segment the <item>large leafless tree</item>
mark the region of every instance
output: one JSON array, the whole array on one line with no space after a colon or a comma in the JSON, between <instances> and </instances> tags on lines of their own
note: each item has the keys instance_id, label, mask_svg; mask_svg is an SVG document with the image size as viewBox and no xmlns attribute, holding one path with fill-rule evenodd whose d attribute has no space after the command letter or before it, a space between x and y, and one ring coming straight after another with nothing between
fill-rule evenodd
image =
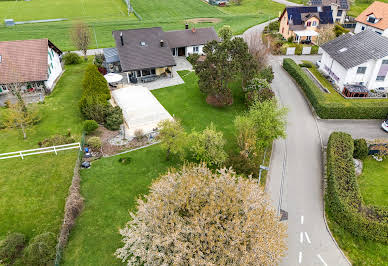
<instances>
[{"instance_id":1,"label":"large leafless tree","mask_svg":"<svg viewBox=\"0 0 388 266\"><path fill-rule=\"evenodd\" d=\"M84 55L85 61L87 61L87 52L88 48L91 38L91 32L89 26L85 23L81 21L79 21L74 24L71 31L71 38L76 48L81 51Z\"/></svg>"},{"instance_id":2,"label":"large leafless tree","mask_svg":"<svg viewBox=\"0 0 388 266\"><path fill-rule=\"evenodd\" d=\"M131 213L130 221L120 232L123 237L124 246L116 251L115 255L129 265L277 265L285 254L286 248L286 225L280 222L275 210L270 203L270 199L255 180L238 176L230 169L221 169L215 173L204 165L186 165L179 171L171 170L151 185L150 192L144 199L138 199L137 213Z\"/></svg>"},{"instance_id":3,"label":"large leafless tree","mask_svg":"<svg viewBox=\"0 0 388 266\"><path fill-rule=\"evenodd\" d=\"M334 25L326 25L321 27L317 29L318 34L317 41L317 45L321 45L336 38L335 32L334 29Z\"/></svg>"}]
</instances>

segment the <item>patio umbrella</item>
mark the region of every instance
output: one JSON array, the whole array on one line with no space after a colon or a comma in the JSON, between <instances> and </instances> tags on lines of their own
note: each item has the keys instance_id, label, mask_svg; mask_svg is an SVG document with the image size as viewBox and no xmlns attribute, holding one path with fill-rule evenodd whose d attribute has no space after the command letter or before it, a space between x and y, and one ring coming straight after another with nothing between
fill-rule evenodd
<instances>
[{"instance_id":1,"label":"patio umbrella","mask_svg":"<svg viewBox=\"0 0 388 266\"><path fill-rule=\"evenodd\" d=\"M109 73L109 74L104 75L104 77L107 81L109 83L113 83L121 81L124 78L121 75L113 73Z\"/></svg>"}]
</instances>

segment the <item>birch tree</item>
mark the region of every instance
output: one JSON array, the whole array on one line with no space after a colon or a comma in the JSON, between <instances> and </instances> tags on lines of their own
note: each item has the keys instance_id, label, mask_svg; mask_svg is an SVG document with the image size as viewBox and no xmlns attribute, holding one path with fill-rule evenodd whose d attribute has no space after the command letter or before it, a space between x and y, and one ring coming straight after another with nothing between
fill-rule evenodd
<instances>
[{"instance_id":1,"label":"birch tree","mask_svg":"<svg viewBox=\"0 0 388 266\"><path fill-rule=\"evenodd\" d=\"M71 38L75 47L83 53L85 61L87 61L87 52L88 48L91 38L91 32L89 26L85 23L81 21L80 21L75 24L74 25L71 31Z\"/></svg>"},{"instance_id":2,"label":"birch tree","mask_svg":"<svg viewBox=\"0 0 388 266\"><path fill-rule=\"evenodd\" d=\"M128 224L120 231L124 245L115 252L116 256L129 265L278 265L286 250L286 225L279 221L279 217L271 204L268 196L255 180L237 176L232 170L223 168L214 173L204 165L186 165L180 171L172 170L151 184L150 193L143 198L137 200L137 213L131 213Z\"/></svg>"}]
</instances>

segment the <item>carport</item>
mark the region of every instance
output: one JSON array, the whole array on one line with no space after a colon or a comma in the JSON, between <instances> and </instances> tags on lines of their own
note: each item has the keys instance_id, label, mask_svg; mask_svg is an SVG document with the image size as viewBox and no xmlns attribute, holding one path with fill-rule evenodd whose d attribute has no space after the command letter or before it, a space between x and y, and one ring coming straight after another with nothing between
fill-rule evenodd
<instances>
[{"instance_id":1,"label":"carport","mask_svg":"<svg viewBox=\"0 0 388 266\"><path fill-rule=\"evenodd\" d=\"M117 105L121 107L126 125L129 129L126 133L127 136L132 137L134 136L134 132L139 129L145 134L152 132L157 128L157 125L160 121L168 119L173 119L166 109L164 108L147 88L137 85L130 85L113 91L112 94L113 98Z\"/></svg>"}]
</instances>

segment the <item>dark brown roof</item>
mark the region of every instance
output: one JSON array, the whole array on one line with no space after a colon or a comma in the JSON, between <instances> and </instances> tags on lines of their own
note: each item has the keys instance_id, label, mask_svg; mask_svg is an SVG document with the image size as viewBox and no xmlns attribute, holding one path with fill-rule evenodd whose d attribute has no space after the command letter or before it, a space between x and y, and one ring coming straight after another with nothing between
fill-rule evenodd
<instances>
[{"instance_id":1,"label":"dark brown roof","mask_svg":"<svg viewBox=\"0 0 388 266\"><path fill-rule=\"evenodd\" d=\"M175 65L175 61L172 55L171 51L165 38L164 33L160 27L155 27L151 28L147 28L124 30L113 31L113 35L115 39L117 51L118 51L121 66L123 71L127 71L151 68L171 66ZM124 46L122 45L120 35L122 33ZM164 46L159 45L162 39L164 42Z\"/></svg>"},{"instance_id":2,"label":"dark brown roof","mask_svg":"<svg viewBox=\"0 0 388 266\"><path fill-rule=\"evenodd\" d=\"M0 84L7 84L16 82L42 81L47 80L48 74L48 39L38 39L34 40L29 40L7 41L0 42L0 54L1 58L0 67Z\"/></svg>"},{"instance_id":3,"label":"dark brown roof","mask_svg":"<svg viewBox=\"0 0 388 266\"><path fill-rule=\"evenodd\" d=\"M214 28L211 27L207 28L202 28L182 30L172 31L165 32L165 37L168 41L169 47L172 48L192 46L198 45L202 45L214 40L220 41L220 40Z\"/></svg>"}]
</instances>

